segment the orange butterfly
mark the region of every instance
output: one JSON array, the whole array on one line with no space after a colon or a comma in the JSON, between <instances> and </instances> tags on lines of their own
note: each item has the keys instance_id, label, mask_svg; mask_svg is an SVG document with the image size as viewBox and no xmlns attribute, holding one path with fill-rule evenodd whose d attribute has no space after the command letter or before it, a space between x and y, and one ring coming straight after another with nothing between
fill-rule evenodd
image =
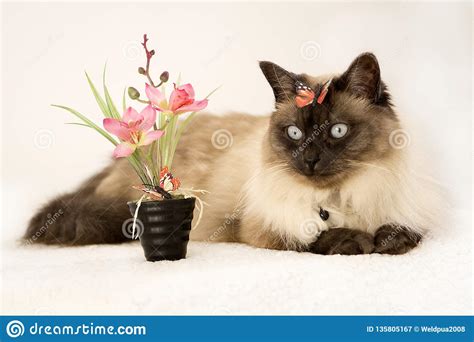
<instances>
[{"instance_id":1,"label":"orange butterfly","mask_svg":"<svg viewBox=\"0 0 474 342\"><path fill-rule=\"evenodd\" d=\"M167 166L166 166L161 170L160 175L160 184L159 182L160 187L164 189L166 191L173 191L177 190L180 186L181 184L178 178L174 177L169 171Z\"/></svg>"},{"instance_id":2,"label":"orange butterfly","mask_svg":"<svg viewBox=\"0 0 474 342\"><path fill-rule=\"evenodd\" d=\"M301 108L313 103L316 96L315 92L308 86L299 81L297 81L295 85L296 87L296 91L297 95L295 99L297 107ZM330 79L319 89L321 89L316 100L317 104L322 104L328 92L329 87L331 83L332 79Z\"/></svg>"},{"instance_id":3,"label":"orange butterfly","mask_svg":"<svg viewBox=\"0 0 474 342\"><path fill-rule=\"evenodd\" d=\"M297 81L295 85L296 87L296 93L297 95L295 99L297 107L300 108L304 107L312 103L315 97L315 94L313 90L309 87L305 85L301 82Z\"/></svg>"}]
</instances>

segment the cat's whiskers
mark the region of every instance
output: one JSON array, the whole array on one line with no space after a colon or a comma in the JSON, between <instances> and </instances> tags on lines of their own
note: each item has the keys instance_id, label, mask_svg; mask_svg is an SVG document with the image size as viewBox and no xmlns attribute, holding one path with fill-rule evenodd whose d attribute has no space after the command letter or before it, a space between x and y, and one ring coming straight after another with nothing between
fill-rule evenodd
<instances>
[{"instance_id":1,"label":"cat's whiskers","mask_svg":"<svg viewBox=\"0 0 474 342\"><path fill-rule=\"evenodd\" d=\"M388 172L393 173L394 171L376 164L364 162L353 160L347 159L343 159L343 160L355 165L359 165L371 167L383 170Z\"/></svg>"},{"instance_id":2,"label":"cat's whiskers","mask_svg":"<svg viewBox=\"0 0 474 342\"><path fill-rule=\"evenodd\" d=\"M423 174L415 171L411 169L405 170L414 176L429 182L430 182L439 186L446 187L447 185L438 181L434 178L428 174ZM398 171L388 169L376 164L369 163L352 160L344 159L344 160L355 164L377 168L392 173L398 173Z\"/></svg>"}]
</instances>

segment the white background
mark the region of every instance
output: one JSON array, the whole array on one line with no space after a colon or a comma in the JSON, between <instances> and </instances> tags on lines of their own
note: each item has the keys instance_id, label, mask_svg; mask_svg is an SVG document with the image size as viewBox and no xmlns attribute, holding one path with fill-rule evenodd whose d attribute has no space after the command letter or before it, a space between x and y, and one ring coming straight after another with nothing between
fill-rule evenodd
<instances>
[{"instance_id":1,"label":"white background","mask_svg":"<svg viewBox=\"0 0 474 342\"><path fill-rule=\"evenodd\" d=\"M257 60L271 60L292 71L313 74L342 72L357 54L370 50L378 56L383 78L390 88L395 104L410 128L411 144L426 148L427 156L433 163L433 172L441 182L451 189L454 205L466 209L471 209L471 41L471 4L415 3L309 3L291 4L270 2L263 4L174 3L148 4L109 3L105 4L61 4L55 3L21 4L3 4L2 23L2 232L9 237L17 237L23 233L28 218L38 206L53 195L70 190L86 177L106 164L111 153L111 145L101 137L85 128L63 124L75 120L67 113L51 107L51 103L66 104L100 121L100 116L83 74L86 69L98 84L104 62L108 62L108 85L118 102L125 85L142 86L144 80L136 72L137 67L143 65L144 58L138 42L144 32L149 34L151 44L157 52L152 68L157 75L166 68L174 78L181 72L183 81L194 83L199 99L218 85L223 86L211 99L209 110L219 114L231 111L243 111L260 115L269 113L273 107L273 95L258 67Z\"/></svg>"}]
</instances>

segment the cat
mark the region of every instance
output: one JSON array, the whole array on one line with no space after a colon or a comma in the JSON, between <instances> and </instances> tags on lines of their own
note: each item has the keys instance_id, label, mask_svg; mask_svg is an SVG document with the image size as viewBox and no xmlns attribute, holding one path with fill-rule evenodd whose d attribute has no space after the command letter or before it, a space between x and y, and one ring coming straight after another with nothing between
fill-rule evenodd
<instances>
[{"instance_id":1,"label":"cat","mask_svg":"<svg viewBox=\"0 0 474 342\"><path fill-rule=\"evenodd\" d=\"M401 254L410 251L437 222L433 205L436 194L421 186L411 174L405 149L393 147L392 134L402 128L386 85L382 80L378 60L371 52L357 56L343 74L314 77L290 72L271 62L260 62L260 67L274 94L276 110L269 116L254 116L237 113L220 116L199 114L180 142L173 166L173 173L180 177L183 188L205 189L209 193L198 196L207 204L198 226L190 232L192 241L239 242L261 248L302 251L328 255L335 254L349 255L374 253ZM122 224L131 217L126 201L138 199L140 193L130 187L141 183L125 160L116 160L73 192L58 197L42 208L31 220L24 238L27 242L68 245L115 243L130 241L122 231ZM311 89L318 97L323 86L327 92L322 103L312 102L304 106L297 106L298 85ZM62 214L45 227L45 221L60 210Z\"/></svg>"}]
</instances>

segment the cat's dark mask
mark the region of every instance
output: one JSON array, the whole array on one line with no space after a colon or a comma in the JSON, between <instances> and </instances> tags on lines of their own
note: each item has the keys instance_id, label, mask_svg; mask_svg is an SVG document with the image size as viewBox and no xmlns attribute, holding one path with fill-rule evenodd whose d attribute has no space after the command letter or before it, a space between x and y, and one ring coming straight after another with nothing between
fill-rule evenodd
<instances>
[{"instance_id":1,"label":"cat's dark mask","mask_svg":"<svg viewBox=\"0 0 474 342\"><path fill-rule=\"evenodd\" d=\"M364 53L357 57L343 74L332 78L322 102L298 100L298 84L307 86L317 97L330 77L312 77L306 74L297 74L290 72L271 62L260 62L260 66L274 93L276 105L276 109L271 118L268 138L271 151L267 162L291 165L294 171L312 180L321 187L330 186L346 178L362 165L387 157L392 149L389 143L389 134L398 127L398 121L392 108L387 88L381 79L379 65L375 56L370 53Z\"/></svg>"}]
</instances>

